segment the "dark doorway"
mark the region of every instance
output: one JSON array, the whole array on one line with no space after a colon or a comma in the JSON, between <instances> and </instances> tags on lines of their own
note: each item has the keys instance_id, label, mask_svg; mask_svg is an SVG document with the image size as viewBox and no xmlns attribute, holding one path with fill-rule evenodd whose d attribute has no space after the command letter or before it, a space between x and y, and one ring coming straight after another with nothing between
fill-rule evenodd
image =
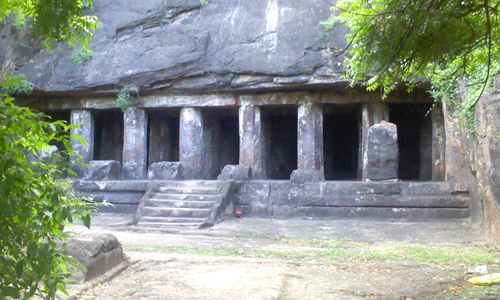
<instances>
[{"instance_id":1,"label":"dark doorway","mask_svg":"<svg viewBox=\"0 0 500 300\"><path fill-rule=\"evenodd\" d=\"M220 120L221 124L220 154L220 164L221 168L227 165L235 165L239 164L239 122L238 118L237 111L233 111L232 115L228 115L222 116Z\"/></svg>"},{"instance_id":2,"label":"dark doorway","mask_svg":"<svg viewBox=\"0 0 500 300\"><path fill-rule=\"evenodd\" d=\"M175 162L179 160L179 133L180 109L170 109L168 110L157 110L148 113L148 166L153 163L165 161Z\"/></svg>"},{"instance_id":3,"label":"dark doorway","mask_svg":"<svg viewBox=\"0 0 500 300\"><path fill-rule=\"evenodd\" d=\"M216 179L226 165L237 165L239 162L239 132L238 113L237 109L213 108L215 109L206 109L203 111L204 141L204 161L206 162L204 166L204 178L209 179Z\"/></svg>"},{"instance_id":4,"label":"dark doorway","mask_svg":"<svg viewBox=\"0 0 500 300\"><path fill-rule=\"evenodd\" d=\"M297 107L293 106L287 107L266 107L261 109L262 117L262 125L264 128L264 134L266 158L266 171L268 179L288 180L293 170L297 169Z\"/></svg>"},{"instance_id":5,"label":"dark doorway","mask_svg":"<svg viewBox=\"0 0 500 300\"><path fill-rule=\"evenodd\" d=\"M114 160L122 162L123 148L123 142L124 126L123 113L119 110L104 110L95 112L95 137L94 160Z\"/></svg>"},{"instance_id":6,"label":"dark doorway","mask_svg":"<svg viewBox=\"0 0 500 300\"><path fill-rule=\"evenodd\" d=\"M398 177L402 180L432 180L432 126L431 115L428 114L431 104L393 104L389 106L390 122L397 124L399 153L399 168Z\"/></svg>"},{"instance_id":7,"label":"dark doorway","mask_svg":"<svg viewBox=\"0 0 500 300\"><path fill-rule=\"evenodd\" d=\"M326 180L357 180L359 147L359 131L360 105L331 105L324 105L323 110L324 163L325 177Z\"/></svg>"}]
</instances>

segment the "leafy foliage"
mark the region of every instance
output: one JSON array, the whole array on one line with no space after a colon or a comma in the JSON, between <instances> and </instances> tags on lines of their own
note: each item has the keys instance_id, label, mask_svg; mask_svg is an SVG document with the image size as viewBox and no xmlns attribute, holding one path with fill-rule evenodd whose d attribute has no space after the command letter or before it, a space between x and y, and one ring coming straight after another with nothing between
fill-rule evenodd
<instances>
[{"instance_id":1,"label":"leafy foliage","mask_svg":"<svg viewBox=\"0 0 500 300\"><path fill-rule=\"evenodd\" d=\"M120 110L125 111L130 105L129 99L131 97L129 92L128 89L125 88L121 90L117 93L116 107L122 109Z\"/></svg>"},{"instance_id":2,"label":"leafy foliage","mask_svg":"<svg viewBox=\"0 0 500 300\"><path fill-rule=\"evenodd\" d=\"M73 50L73 54L71 55L70 64L73 66L77 66L79 67L83 65L89 61L93 59L93 52L87 49L80 49Z\"/></svg>"},{"instance_id":3,"label":"leafy foliage","mask_svg":"<svg viewBox=\"0 0 500 300\"><path fill-rule=\"evenodd\" d=\"M131 92L135 92L139 97L139 88L137 87L126 87L122 89L117 93L116 107L122 109L120 110L125 111L129 106L130 108L130 99L132 98L131 93Z\"/></svg>"},{"instance_id":4,"label":"leafy foliage","mask_svg":"<svg viewBox=\"0 0 500 300\"><path fill-rule=\"evenodd\" d=\"M350 28L351 32L347 37L348 46L342 52L348 53L345 63L347 70L346 77L351 78L353 83L362 82L366 85L368 90L382 89L384 97L399 84L404 83L411 89L425 78L432 79L432 94L439 100L454 106L455 111L463 115L469 113L485 89L489 86L491 77L500 71L499 61L500 55L500 30L498 21L500 0L404 0L340 0L331 8L335 13L323 24L328 31L340 22ZM467 91L466 97L458 98L458 84L464 84Z\"/></svg>"},{"instance_id":5,"label":"leafy foliage","mask_svg":"<svg viewBox=\"0 0 500 300\"><path fill-rule=\"evenodd\" d=\"M31 31L32 35L43 42L47 48L51 48L53 42L59 42L66 43L72 46L80 45L85 48L90 43L92 36L92 31L96 30L98 26L97 18L94 16L85 15L83 9L92 7L92 0L77 0L73 1L57 0L44 0L34 1L12 0L4 0L0 2L0 21L5 20L9 15L13 14L17 17L15 23L18 28L28 19L32 22Z\"/></svg>"},{"instance_id":6,"label":"leafy foliage","mask_svg":"<svg viewBox=\"0 0 500 300\"><path fill-rule=\"evenodd\" d=\"M18 94L22 94L27 95L31 94L34 88L34 84L31 82L27 81L24 74L18 74L11 77L16 80L13 80L11 84L3 86L2 91L7 94L11 95Z\"/></svg>"},{"instance_id":7,"label":"leafy foliage","mask_svg":"<svg viewBox=\"0 0 500 300\"><path fill-rule=\"evenodd\" d=\"M67 149L67 155L74 155L67 132L76 125L68 125L62 121L50 122L44 121L44 115L23 107L16 106L10 96L5 94L0 96L0 151L2 155L0 159L0 246L0 299L27 299L36 294L48 299L53 299L57 290L65 292L66 274L74 265L70 257L57 247L57 244L67 238L68 234L62 231L64 225L71 225L75 219L81 219L86 227L90 226L90 213L93 205L74 195L69 182L56 181L65 171L72 173L67 164L57 163L60 156L56 154L48 157L47 149L52 143L62 142ZM20 79L9 79L2 84L11 89ZM27 155L35 158L27 160Z\"/></svg>"}]
</instances>

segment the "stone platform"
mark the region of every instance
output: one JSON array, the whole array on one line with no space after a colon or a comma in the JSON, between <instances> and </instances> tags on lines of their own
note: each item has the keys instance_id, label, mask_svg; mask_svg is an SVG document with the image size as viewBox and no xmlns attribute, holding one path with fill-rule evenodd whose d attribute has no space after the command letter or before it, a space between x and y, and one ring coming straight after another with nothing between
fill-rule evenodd
<instances>
[{"instance_id":1,"label":"stone platform","mask_svg":"<svg viewBox=\"0 0 500 300\"><path fill-rule=\"evenodd\" d=\"M311 183L296 184L289 181L269 180L256 181L236 182L229 197L235 209L242 209L244 217L290 218L315 218L326 219L349 218L393 219L414 220L451 219L469 218L469 193L465 185L442 182L374 182L352 181L327 181ZM149 181L111 181L103 182L82 181L74 183L75 190L81 195L87 195L98 201L106 200L116 207L106 208L103 212L113 212L135 214L138 206L150 183ZM218 181L183 181L189 184L196 185L198 189L211 186ZM177 185L181 182L155 181L160 187L172 183Z\"/></svg>"}]
</instances>

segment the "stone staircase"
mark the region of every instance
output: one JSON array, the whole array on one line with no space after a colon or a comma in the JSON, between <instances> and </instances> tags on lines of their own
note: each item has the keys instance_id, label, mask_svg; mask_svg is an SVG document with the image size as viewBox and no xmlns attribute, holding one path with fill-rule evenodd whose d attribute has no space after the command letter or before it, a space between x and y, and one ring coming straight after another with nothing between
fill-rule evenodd
<instances>
[{"instance_id":1,"label":"stone staircase","mask_svg":"<svg viewBox=\"0 0 500 300\"><path fill-rule=\"evenodd\" d=\"M217 220L227 215L232 215L232 204L228 196L231 190L232 182L228 181L156 181L151 183L151 188L145 193L134 218L134 223L141 227L151 228L192 227L205 227L213 225Z\"/></svg>"}]
</instances>

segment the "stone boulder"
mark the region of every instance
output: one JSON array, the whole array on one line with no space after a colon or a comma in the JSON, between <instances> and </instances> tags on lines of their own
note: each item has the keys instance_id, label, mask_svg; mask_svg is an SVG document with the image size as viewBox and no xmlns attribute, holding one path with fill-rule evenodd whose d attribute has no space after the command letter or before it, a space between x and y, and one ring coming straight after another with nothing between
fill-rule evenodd
<instances>
[{"instance_id":1,"label":"stone boulder","mask_svg":"<svg viewBox=\"0 0 500 300\"><path fill-rule=\"evenodd\" d=\"M367 146L363 155L366 180L380 181L383 180L397 180L398 176L399 160L399 151L398 144L397 127L395 124L383 121L381 123L371 126L368 131L367 140Z\"/></svg>"},{"instance_id":2,"label":"stone boulder","mask_svg":"<svg viewBox=\"0 0 500 300\"><path fill-rule=\"evenodd\" d=\"M129 265L124 257L122 247L116 237L110 234L96 233L90 233L77 236L68 240L61 246L64 251L73 257L75 262L80 263L85 267L78 266L71 278L78 283L86 282L96 278L120 266L124 268Z\"/></svg>"},{"instance_id":3,"label":"stone boulder","mask_svg":"<svg viewBox=\"0 0 500 300\"><path fill-rule=\"evenodd\" d=\"M85 174L83 178L85 180L105 181L110 180L119 180L121 176L121 166L120 162L112 160L95 160L88 162L90 166L86 168Z\"/></svg>"},{"instance_id":4,"label":"stone boulder","mask_svg":"<svg viewBox=\"0 0 500 300\"><path fill-rule=\"evenodd\" d=\"M179 162L158 162L150 165L148 171L148 180L182 180L183 178L182 174L183 170L182 164Z\"/></svg>"},{"instance_id":5,"label":"stone boulder","mask_svg":"<svg viewBox=\"0 0 500 300\"><path fill-rule=\"evenodd\" d=\"M302 170L294 170L291 175L290 179L292 183L300 184L310 182L317 182L324 181L324 176L323 172L319 170L308 169L304 169Z\"/></svg>"},{"instance_id":6,"label":"stone boulder","mask_svg":"<svg viewBox=\"0 0 500 300\"><path fill-rule=\"evenodd\" d=\"M247 181L251 179L252 179L252 175L251 168L247 166L241 165L226 165L221 172L222 173L218 176L217 180L226 180Z\"/></svg>"}]
</instances>

